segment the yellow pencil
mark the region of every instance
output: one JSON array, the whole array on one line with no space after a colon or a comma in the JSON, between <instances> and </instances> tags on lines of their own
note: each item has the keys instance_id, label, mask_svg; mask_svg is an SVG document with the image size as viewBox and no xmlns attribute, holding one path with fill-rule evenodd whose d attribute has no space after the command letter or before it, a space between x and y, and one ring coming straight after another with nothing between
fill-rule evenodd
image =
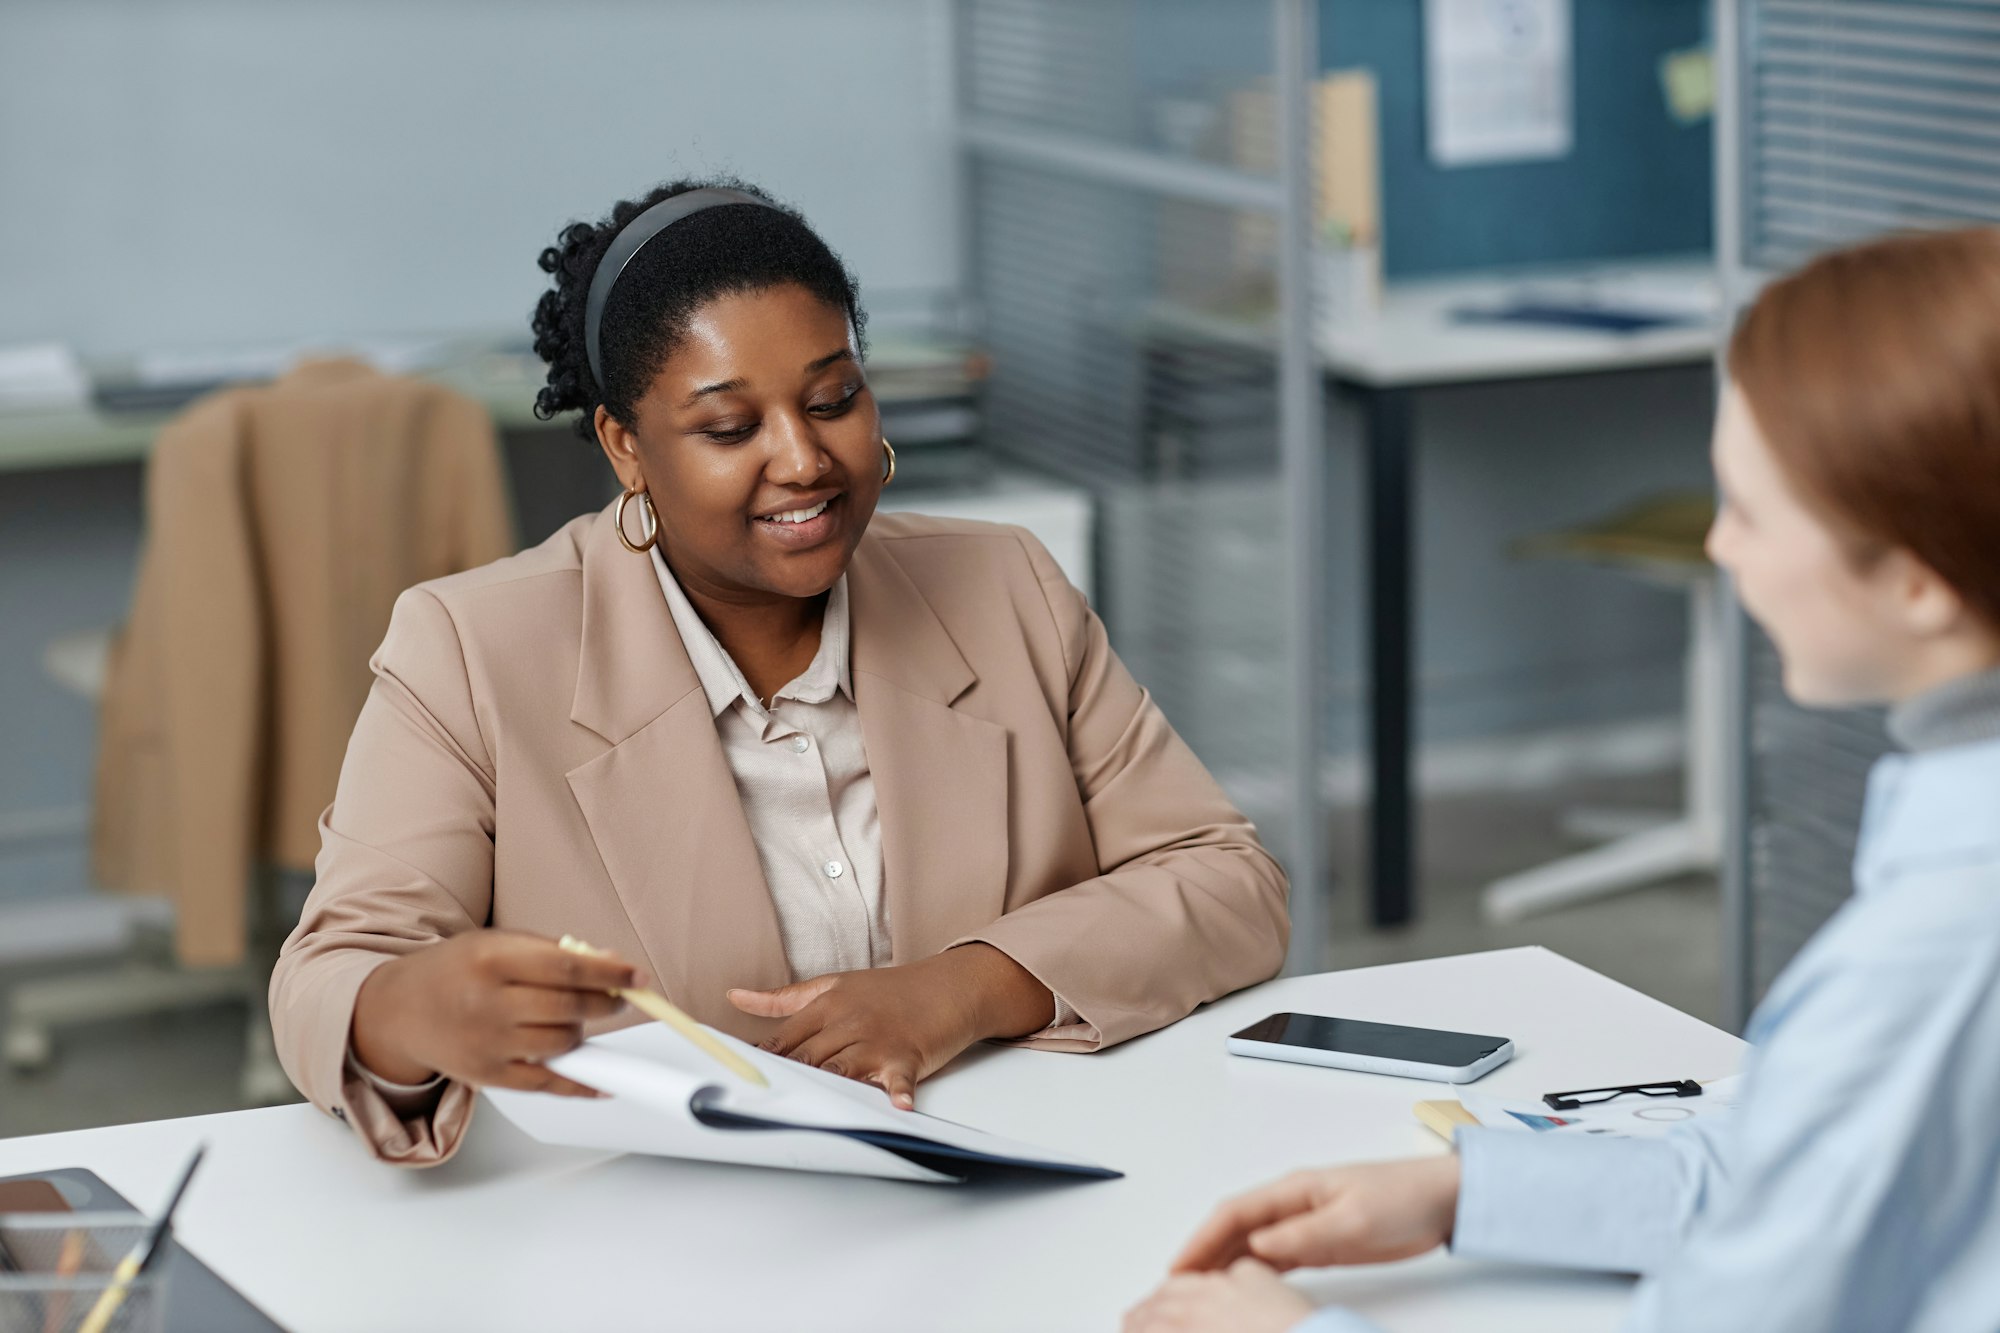
<instances>
[{"instance_id":1,"label":"yellow pencil","mask_svg":"<svg viewBox=\"0 0 2000 1333\"><path fill-rule=\"evenodd\" d=\"M726 1068L758 1087L769 1087L768 1081L756 1067L721 1042L688 1015L654 990L637 988L612 988L609 993L622 999L648 1016L671 1027ZM573 936L565 935L558 942L560 949L577 954L600 956L606 953Z\"/></svg>"},{"instance_id":2,"label":"yellow pencil","mask_svg":"<svg viewBox=\"0 0 2000 1333\"><path fill-rule=\"evenodd\" d=\"M56 1268L56 1277L66 1280L72 1278L80 1270L87 1249L83 1231L73 1229L66 1232ZM67 1324L67 1317L72 1297L67 1290L51 1294L45 1311L43 1333L59 1333Z\"/></svg>"},{"instance_id":3,"label":"yellow pencil","mask_svg":"<svg viewBox=\"0 0 2000 1333\"><path fill-rule=\"evenodd\" d=\"M151 1263L168 1237L174 1215L197 1168L205 1155L205 1145L198 1146L187 1164L161 1215L146 1231L142 1238L117 1266L108 1285L79 1325L79 1333L104 1333L127 1298L132 1284Z\"/></svg>"}]
</instances>

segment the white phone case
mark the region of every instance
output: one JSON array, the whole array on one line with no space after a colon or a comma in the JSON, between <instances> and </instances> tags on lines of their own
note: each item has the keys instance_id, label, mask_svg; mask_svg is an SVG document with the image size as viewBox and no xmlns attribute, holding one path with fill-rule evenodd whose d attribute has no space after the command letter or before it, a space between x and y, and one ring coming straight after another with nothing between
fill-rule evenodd
<instances>
[{"instance_id":1,"label":"white phone case","mask_svg":"<svg viewBox=\"0 0 2000 1333\"><path fill-rule=\"evenodd\" d=\"M1237 1055L1456 1084L1470 1083L1511 1059L1514 1049L1510 1040L1483 1058L1466 1066L1447 1066L1251 1040L1231 1036L1226 1039L1227 1050Z\"/></svg>"}]
</instances>

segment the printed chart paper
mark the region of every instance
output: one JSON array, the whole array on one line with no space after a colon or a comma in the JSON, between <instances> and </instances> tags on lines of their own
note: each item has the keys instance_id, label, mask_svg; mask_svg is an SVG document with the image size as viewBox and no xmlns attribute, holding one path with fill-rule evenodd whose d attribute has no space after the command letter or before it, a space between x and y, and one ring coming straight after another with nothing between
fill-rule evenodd
<instances>
[{"instance_id":1,"label":"printed chart paper","mask_svg":"<svg viewBox=\"0 0 2000 1333\"><path fill-rule=\"evenodd\" d=\"M1572 17L1570 0L1424 0L1426 104L1429 156L1443 167L1561 158L1571 151L1574 135L1572 72Z\"/></svg>"}]
</instances>

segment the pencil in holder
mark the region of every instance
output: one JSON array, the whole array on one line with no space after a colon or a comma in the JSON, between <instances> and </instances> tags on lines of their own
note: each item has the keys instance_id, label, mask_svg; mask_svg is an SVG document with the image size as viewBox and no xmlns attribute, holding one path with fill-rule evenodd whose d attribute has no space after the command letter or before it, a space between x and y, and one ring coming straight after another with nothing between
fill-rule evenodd
<instances>
[{"instance_id":1,"label":"pencil in holder","mask_svg":"<svg viewBox=\"0 0 2000 1333\"><path fill-rule=\"evenodd\" d=\"M150 1220L136 1212L0 1214L0 1333L79 1333L113 1281L116 1268L146 1235ZM164 1333L169 1263L157 1262L132 1278L104 1333Z\"/></svg>"}]
</instances>

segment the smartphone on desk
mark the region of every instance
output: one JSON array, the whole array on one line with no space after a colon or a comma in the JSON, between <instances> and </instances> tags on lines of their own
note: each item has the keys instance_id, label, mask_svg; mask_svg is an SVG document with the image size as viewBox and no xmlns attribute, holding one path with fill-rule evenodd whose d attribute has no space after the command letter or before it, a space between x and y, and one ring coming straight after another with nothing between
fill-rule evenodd
<instances>
[{"instance_id":1,"label":"smartphone on desk","mask_svg":"<svg viewBox=\"0 0 2000 1333\"><path fill-rule=\"evenodd\" d=\"M1504 1038L1295 1013L1276 1013L1231 1035L1225 1044L1233 1054L1450 1083L1469 1083L1512 1058L1513 1042Z\"/></svg>"}]
</instances>

